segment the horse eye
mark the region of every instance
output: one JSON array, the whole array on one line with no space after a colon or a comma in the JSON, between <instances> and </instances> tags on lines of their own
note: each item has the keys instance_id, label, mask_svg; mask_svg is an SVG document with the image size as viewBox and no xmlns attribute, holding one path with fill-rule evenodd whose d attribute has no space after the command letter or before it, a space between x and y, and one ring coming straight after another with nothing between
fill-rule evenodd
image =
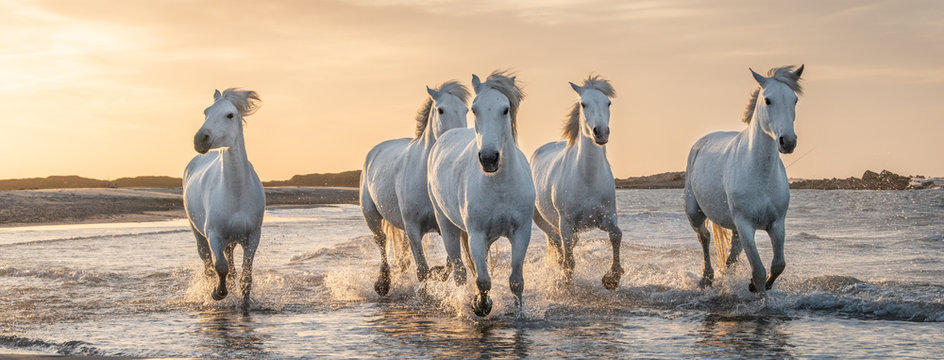
<instances>
[{"instance_id":1,"label":"horse eye","mask_svg":"<svg viewBox=\"0 0 944 360\"><path fill-rule=\"evenodd\" d=\"M503 115L507 115L509 113L509 109L510 108L506 107L503 112Z\"/></svg>"},{"instance_id":2,"label":"horse eye","mask_svg":"<svg viewBox=\"0 0 944 360\"><path fill-rule=\"evenodd\" d=\"M610 103L609 101L607 105L608 107L612 105L611 101Z\"/></svg>"},{"instance_id":3,"label":"horse eye","mask_svg":"<svg viewBox=\"0 0 944 360\"><path fill-rule=\"evenodd\" d=\"M586 104L585 103L581 103L581 107L584 108L586 107Z\"/></svg>"},{"instance_id":4,"label":"horse eye","mask_svg":"<svg viewBox=\"0 0 944 360\"><path fill-rule=\"evenodd\" d=\"M233 113L228 113L226 117L230 119L232 119L234 115Z\"/></svg>"},{"instance_id":5,"label":"horse eye","mask_svg":"<svg viewBox=\"0 0 944 360\"><path fill-rule=\"evenodd\" d=\"M445 111L441 108L438 108L438 114L442 115L444 112Z\"/></svg>"},{"instance_id":6,"label":"horse eye","mask_svg":"<svg viewBox=\"0 0 944 360\"><path fill-rule=\"evenodd\" d=\"M766 105L770 105L771 103L770 99L769 98L765 98L765 101Z\"/></svg>"}]
</instances>

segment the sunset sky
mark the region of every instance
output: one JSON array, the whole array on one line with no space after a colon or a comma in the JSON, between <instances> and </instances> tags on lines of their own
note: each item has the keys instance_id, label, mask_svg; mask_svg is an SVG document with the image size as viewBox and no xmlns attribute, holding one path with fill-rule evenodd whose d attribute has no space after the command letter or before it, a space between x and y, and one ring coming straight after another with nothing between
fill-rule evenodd
<instances>
[{"instance_id":1,"label":"sunset sky","mask_svg":"<svg viewBox=\"0 0 944 360\"><path fill-rule=\"evenodd\" d=\"M617 178L683 170L688 150L694 141L710 131L743 129L739 118L755 84L747 67L763 72L774 66L805 63L805 92L797 108L798 149L786 156L790 177L857 177L866 169L887 169L903 174L944 175L944 1L637 1L553 0L529 1L402 0L306 1L0 1L0 179L72 174L100 178L146 175L180 176L194 152L191 138L203 122L203 109L211 104L214 89L240 87L258 91L264 103L258 112L247 118L246 138L249 156L262 180L285 179L292 175L360 169L368 149L382 140L413 135L413 114L425 99L425 88L453 78L468 84L473 73L483 76L495 69L515 69L528 95L521 104L519 120L520 146L527 155L544 143L560 139L560 123L576 96L568 85L596 72L611 80L615 87L608 155Z\"/></svg>"}]
</instances>

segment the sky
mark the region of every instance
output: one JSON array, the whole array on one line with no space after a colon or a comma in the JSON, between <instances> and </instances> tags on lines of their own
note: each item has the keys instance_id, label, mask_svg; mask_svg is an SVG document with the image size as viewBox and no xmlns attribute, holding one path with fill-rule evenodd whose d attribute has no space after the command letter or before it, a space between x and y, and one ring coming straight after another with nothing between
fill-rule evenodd
<instances>
[{"instance_id":1,"label":"sky","mask_svg":"<svg viewBox=\"0 0 944 360\"><path fill-rule=\"evenodd\" d=\"M0 178L76 175L106 179L144 175L180 176L195 152L192 141L215 89L238 87L257 91L264 103L247 121L245 132L248 155L262 180L288 179L291 175L360 169L369 148L386 139L413 136L415 112L426 98L425 88L454 78L469 85L473 73L483 77L496 69L513 69L527 94L519 109L519 146L528 155L543 143L559 140L561 123L577 96L569 86L594 72L610 80L616 89L607 154L617 178L683 170L691 143L711 131L744 129L740 117L755 83L748 68L763 72L774 66L803 63L805 91L797 107L798 150L782 157L791 178L859 177L865 169L886 169L906 175L944 176L944 1L685 1L535 0L511 1L426 0L278 1L0 1Z\"/></svg>"}]
</instances>

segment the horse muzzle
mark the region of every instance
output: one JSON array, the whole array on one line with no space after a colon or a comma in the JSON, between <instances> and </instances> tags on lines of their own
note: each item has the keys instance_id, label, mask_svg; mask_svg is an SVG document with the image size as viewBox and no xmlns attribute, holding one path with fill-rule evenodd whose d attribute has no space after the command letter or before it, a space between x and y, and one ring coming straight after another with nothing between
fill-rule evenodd
<instances>
[{"instance_id":1,"label":"horse muzzle","mask_svg":"<svg viewBox=\"0 0 944 360\"><path fill-rule=\"evenodd\" d=\"M500 158L500 153L496 151L480 151L478 155L480 164L484 172L489 173L495 173L498 169Z\"/></svg>"},{"instance_id":2,"label":"horse muzzle","mask_svg":"<svg viewBox=\"0 0 944 360\"><path fill-rule=\"evenodd\" d=\"M210 148L210 136L208 132L201 130L194 137L194 148L198 153L203 154L207 153Z\"/></svg>"},{"instance_id":3,"label":"horse muzzle","mask_svg":"<svg viewBox=\"0 0 944 360\"><path fill-rule=\"evenodd\" d=\"M608 139L610 132L609 127L603 128L596 127L592 129L594 140L597 145L604 145L608 143Z\"/></svg>"},{"instance_id":4,"label":"horse muzzle","mask_svg":"<svg viewBox=\"0 0 944 360\"><path fill-rule=\"evenodd\" d=\"M797 144L797 140L796 136L790 137L785 136L781 136L779 139L779 151L784 154L791 154L795 149Z\"/></svg>"}]
</instances>

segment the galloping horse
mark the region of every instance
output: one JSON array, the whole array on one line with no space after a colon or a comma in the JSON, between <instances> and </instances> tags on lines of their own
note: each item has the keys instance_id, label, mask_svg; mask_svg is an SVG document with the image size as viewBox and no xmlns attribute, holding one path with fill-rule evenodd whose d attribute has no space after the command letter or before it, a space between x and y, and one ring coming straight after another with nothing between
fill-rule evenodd
<instances>
[{"instance_id":1,"label":"galloping horse","mask_svg":"<svg viewBox=\"0 0 944 360\"><path fill-rule=\"evenodd\" d=\"M537 192L534 221L546 234L549 252L553 252L569 281L575 268L573 251L580 231L596 228L608 232L613 251L613 259L610 271L603 276L602 281L606 289L615 289L623 272L619 259L619 251L622 235L617 219L615 203L615 183L606 155L605 146L609 138L609 127L611 98L616 95L610 83L594 75L585 80L582 86L570 83L571 87L579 94L580 98L573 106L569 116L564 125L563 134L567 141L550 142L537 149L531 157L531 167Z\"/></svg>"},{"instance_id":2,"label":"galloping horse","mask_svg":"<svg viewBox=\"0 0 944 360\"><path fill-rule=\"evenodd\" d=\"M475 118L474 129L454 129L443 134L433 148L429 158L429 191L448 257L448 264L454 269L456 282L462 283L465 278L465 269L460 258L460 242L476 274L476 283L479 293L471 307L477 316L486 316L492 309L492 300L487 296L492 284L486 263L486 257L489 246L502 235L510 239L512 251L512 270L508 283L515 298L517 313L521 314L523 283L523 264L530 239L534 205L535 192L527 159L517 146L516 118L520 101L524 95L515 83L515 77L501 72L493 72L484 83L473 74L473 87L476 94L472 107Z\"/></svg>"},{"instance_id":3,"label":"galloping horse","mask_svg":"<svg viewBox=\"0 0 944 360\"><path fill-rule=\"evenodd\" d=\"M183 191L184 207L197 242L198 253L205 265L207 274L211 275L215 271L219 279L218 285L211 295L214 300L222 300L227 294L226 281L228 273L235 273L233 250L237 243L243 248L243 262L240 282L243 299L242 307L245 312L249 310L252 279L251 275L253 258L260 240L265 201L265 194L261 183L247 157L243 132L244 117L252 114L257 108L258 95L254 92L235 89L228 89L223 92L215 91L213 104L205 110L205 122L194 138L194 148L200 155L195 156L186 167L183 178Z\"/></svg>"},{"instance_id":4,"label":"galloping horse","mask_svg":"<svg viewBox=\"0 0 944 360\"><path fill-rule=\"evenodd\" d=\"M390 284L387 245L397 246L401 249L406 246L389 243L404 238L395 232L405 230L417 269L417 277L422 282L434 273L441 276L448 276L448 272L438 266L431 270L427 264L422 245L423 236L428 232L439 231L427 188L427 160L431 149L439 137L449 129L467 127L466 117L468 110L466 104L469 93L464 86L453 80L442 84L437 90L426 88L429 96L416 117L416 129L414 138L404 138L385 141L375 146L367 155L361 179L360 204L368 226L375 236L375 241L381 250L381 265L380 274L373 287L379 295L387 295Z\"/></svg>"},{"instance_id":5,"label":"galloping horse","mask_svg":"<svg viewBox=\"0 0 944 360\"><path fill-rule=\"evenodd\" d=\"M791 154L798 143L794 129L795 107L802 90L799 83L804 67L798 67L788 66L771 69L765 77L750 70L759 86L753 91L743 118L748 127L740 132L716 132L699 139L694 145L688 158L684 193L686 214L702 245L705 265L701 286L710 286L714 276L709 253L710 235L706 219L714 224L715 241L720 257L724 262L723 228L732 230L730 252L726 261L727 265L735 263L743 245L752 269L752 280L749 286L751 291L763 293L770 288L785 268L784 249L784 222L789 203L789 185L784 166L778 153ZM756 228L766 230L771 240L774 253L769 278L756 248L754 236Z\"/></svg>"}]
</instances>

